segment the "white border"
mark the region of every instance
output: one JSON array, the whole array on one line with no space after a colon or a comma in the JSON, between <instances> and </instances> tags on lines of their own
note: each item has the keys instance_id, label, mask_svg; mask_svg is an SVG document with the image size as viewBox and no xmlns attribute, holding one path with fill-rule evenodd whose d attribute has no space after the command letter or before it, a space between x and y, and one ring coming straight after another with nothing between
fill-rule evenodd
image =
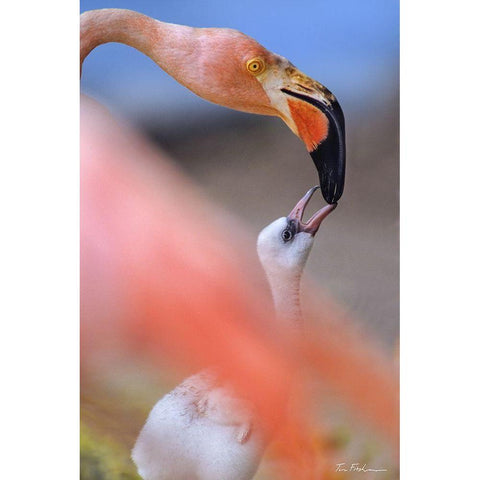
<instances>
[{"instance_id":1,"label":"white border","mask_svg":"<svg viewBox=\"0 0 480 480\"><path fill-rule=\"evenodd\" d=\"M401 416L401 464L403 478L473 478L476 473L476 455L478 448L478 413L480 406L478 379L478 308L476 304L478 293L478 251L480 244L478 230L478 209L479 153L475 143L478 137L478 60L478 10L473 2L420 2L401 0Z\"/></svg>"},{"instance_id":2,"label":"white border","mask_svg":"<svg viewBox=\"0 0 480 480\"><path fill-rule=\"evenodd\" d=\"M0 196L2 227L0 255L1 285L0 317L2 322L0 356L2 387L1 418L2 440L2 478L44 478L55 479L78 478L79 464L78 418L79 406L78 343L79 293L79 166L78 115L78 5L74 2L54 1L50 2L11 2L2 6L2 27L0 31L2 48L1 101L2 122Z\"/></svg>"}]
</instances>

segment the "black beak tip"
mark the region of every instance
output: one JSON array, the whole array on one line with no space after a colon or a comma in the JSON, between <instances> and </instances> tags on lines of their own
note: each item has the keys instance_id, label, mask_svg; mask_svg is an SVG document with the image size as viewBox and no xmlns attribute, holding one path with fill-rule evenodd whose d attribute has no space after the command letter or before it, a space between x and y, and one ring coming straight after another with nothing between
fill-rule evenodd
<instances>
[{"instance_id":1,"label":"black beak tip","mask_svg":"<svg viewBox=\"0 0 480 480\"><path fill-rule=\"evenodd\" d=\"M337 203L343 194L345 173L345 166L343 158L339 158L338 152L331 152L328 143L328 139L311 153L310 153L319 174L319 181L322 193L322 195L327 203L332 204Z\"/></svg>"},{"instance_id":2,"label":"black beak tip","mask_svg":"<svg viewBox=\"0 0 480 480\"><path fill-rule=\"evenodd\" d=\"M323 108L322 110L327 116L329 123L329 131L326 139L314 150L310 154L314 162L318 172L323 198L330 204L336 203L341 197L343 193L345 178L346 152L345 141L345 124L343 112L338 102L334 101L330 108Z\"/></svg>"}]
</instances>

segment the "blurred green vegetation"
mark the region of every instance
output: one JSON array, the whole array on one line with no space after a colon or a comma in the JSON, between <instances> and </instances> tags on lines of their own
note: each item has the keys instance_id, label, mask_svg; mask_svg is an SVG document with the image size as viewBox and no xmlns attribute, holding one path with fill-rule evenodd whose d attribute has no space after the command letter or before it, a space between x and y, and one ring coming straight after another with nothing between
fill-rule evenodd
<instances>
[{"instance_id":1,"label":"blurred green vegetation","mask_svg":"<svg viewBox=\"0 0 480 480\"><path fill-rule=\"evenodd\" d=\"M80 431L80 480L141 480L130 457L130 452L124 447L109 437L99 434L82 423Z\"/></svg>"}]
</instances>

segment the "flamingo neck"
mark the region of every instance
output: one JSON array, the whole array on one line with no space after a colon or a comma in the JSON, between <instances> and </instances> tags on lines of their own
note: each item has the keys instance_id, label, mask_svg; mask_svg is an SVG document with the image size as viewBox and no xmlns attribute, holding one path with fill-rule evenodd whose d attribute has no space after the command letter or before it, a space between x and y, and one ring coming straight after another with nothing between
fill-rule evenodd
<instances>
[{"instance_id":1,"label":"flamingo neck","mask_svg":"<svg viewBox=\"0 0 480 480\"><path fill-rule=\"evenodd\" d=\"M300 303L300 283L303 270L297 270L292 272L269 272L267 276L270 286L274 303L276 316L278 320L287 326L292 327L296 330L301 330L303 327L303 318Z\"/></svg>"},{"instance_id":2,"label":"flamingo neck","mask_svg":"<svg viewBox=\"0 0 480 480\"><path fill-rule=\"evenodd\" d=\"M137 12L124 9L102 9L84 12L81 16L80 27L80 57L81 65L88 54L95 48L100 45L111 42L123 43L140 51L149 57L164 70L175 78L180 83L184 84L181 79L176 78L174 73L181 70L184 63L194 55L196 45L195 36L195 28L162 22Z\"/></svg>"},{"instance_id":3,"label":"flamingo neck","mask_svg":"<svg viewBox=\"0 0 480 480\"><path fill-rule=\"evenodd\" d=\"M134 11L122 9L102 9L84 12L81 16L80 28L81 32L80 40L81 66L87 55L97 46L111 42L116 42L128 45L142 52L179 83L207 101L234 109L252 113L268 115L278 115L260 82L246 71L244 66L245 58L272 55L252 39L237 31L223 28L197 28L162 22Z\"/></svg>"}]
</instances>

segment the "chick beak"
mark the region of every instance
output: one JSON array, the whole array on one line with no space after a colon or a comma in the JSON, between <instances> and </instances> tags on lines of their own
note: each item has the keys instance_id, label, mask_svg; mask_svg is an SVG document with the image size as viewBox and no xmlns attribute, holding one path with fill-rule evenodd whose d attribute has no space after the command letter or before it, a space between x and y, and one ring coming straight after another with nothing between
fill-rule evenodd
<instances>
[{"instance_id":1,"label":"chick beak","mask_svg":"<svg viewBox=\"0 0 480 480\"><path fill-rule=\"evenodd\" d=\"M298 226L298 232L302 231L311 234L313 237L317 232L323 220L337 207L337 203L328 204L318 211L305 223L302 221L304 212L314 192L321 187L316 186L311 188L297 204L287 218L288 221L295 221Z\"/></svg>"},{"instance_id":2,"label":"chick beak","mask_svg":"<svg viewBox=\"0 0 480 480\"><path fill-rule=\"evenodd\" d=\"M280 90L288 96L288 105L292 119L296 126L298 136L303 140L317 168L322 194L325 200L330 204L337 202L342 196L345 178L345 159L346 155L345 142L345 122L342 109L336 98L327 88L295 69L288 86Z\"/></svg>"}]
</instances>

